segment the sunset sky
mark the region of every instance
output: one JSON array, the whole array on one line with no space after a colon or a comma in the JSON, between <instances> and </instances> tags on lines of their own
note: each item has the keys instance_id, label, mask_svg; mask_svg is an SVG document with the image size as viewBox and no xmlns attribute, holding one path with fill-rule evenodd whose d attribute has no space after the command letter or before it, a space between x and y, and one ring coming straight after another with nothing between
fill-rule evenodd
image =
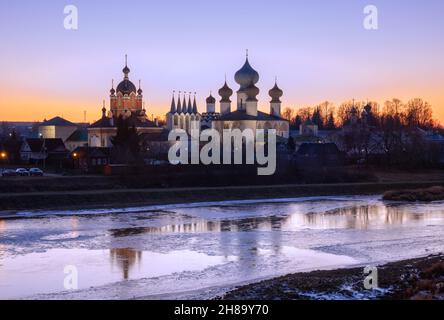
<instances>
[{"instance_id":1,"label":"sunset sky","mask_svg":"<svg viewBox=\"0 0 444 320\"><path fill-rule=\"evenodd\" d=\"M352 99L384 101L396 97L405 101L419 96L432 104L437 119L444 124L444 1L440 0L363 0L284 0L164 1L108 1L19 0L0 2L0 31L2 43L0 53L0 121L39 121L59 115L73 121L83 121L83 113L87 110L87 120L91 122L100 117L101 101L105 98L107 107L112 78L118 83L123 78L124 55L128 54L131 79L136 85L141 78L148 114L163 115L169 110L172 90L197 91L199 111L204 111L204 100L211 92L215 93L223 85L225 73L231 88L237 90L233 76L245 61L245 48L249 49L251 65L261 74L259 104L262 110L269 110L268 91L273 85L276 75L280 87L284 90L283 107L297 108L311 106L326 100L336 103ZM379 8L379 31L370 31L363 28L363 8L370 3ZM79 10L79 29L75 31L64 30L64 5L75 4Z\"/></svg>"}]
</instances>

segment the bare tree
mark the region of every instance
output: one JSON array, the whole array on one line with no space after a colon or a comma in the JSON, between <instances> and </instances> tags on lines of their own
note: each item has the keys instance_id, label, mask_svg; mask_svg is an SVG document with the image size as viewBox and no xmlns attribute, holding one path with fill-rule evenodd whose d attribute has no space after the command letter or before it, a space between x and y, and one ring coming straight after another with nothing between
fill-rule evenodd
<instances>
[{"instance_id":1,"label":"bare tree","mask_svg":"<svg viewBox=\"0 0 444 320\"><path fill-rule=\"evenodd\" d=\"M426 102L419 98L411 99L407 104L405 114L405 118L406 124L410 127L418 127L426 129L433 127L433 114L431 105L427 102Z\"/></svg>"},{"instance_id":2,"label":"bare tree","mask_svg":"<svg viewBox=\"0 0 444 320\"><path fill-rule=\"evenodd\" d=\"M291 122L293 119L295 115L295 111L293 109L289 108L285 108L285 109L282 114L282 117L287 120Z\"/></svg>"},{"instance_id":3,"label":"bare tree","mask_svg":"<svg viewBox=\"0 0 444 320\"><path fill-rule=\"evenodd\" d=\"M362 114L361 113L363 109L364 103L360 102L346 101L348 102L343 102L339 107L336 114L337 114L337 121L338 126L342 126L348 123L350 119L351 110L353 106L356 108L358 114Z\"/></svg>"},{"instance_id":4,"label":"bare tree","mask_svg":"<svg viewBox=\"0 0 444 320\"><path fill-rule=\"evenodd\" d=\"M297 113L301 120L303 122L307 120L311 120L311 117L313 113L313 108L309 107L304 107L306 108L300 108Z\"/></svg>"}]
</instances>

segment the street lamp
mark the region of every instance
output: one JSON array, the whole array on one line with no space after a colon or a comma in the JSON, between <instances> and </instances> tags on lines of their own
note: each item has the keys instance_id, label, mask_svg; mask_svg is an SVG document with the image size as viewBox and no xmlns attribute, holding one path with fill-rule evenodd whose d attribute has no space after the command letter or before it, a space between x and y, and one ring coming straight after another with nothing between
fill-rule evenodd
<instances>
[{"instance_id":1,"label":"street lamp","mask_svg":"<svg viewBox=\"0 0 444 320\"><path fill-rule=\"evenodd\" d=\"M0 158L2 159L6 159L7 157L7 153L5 152L0 152Z\"/></svg>"}]
</instances>

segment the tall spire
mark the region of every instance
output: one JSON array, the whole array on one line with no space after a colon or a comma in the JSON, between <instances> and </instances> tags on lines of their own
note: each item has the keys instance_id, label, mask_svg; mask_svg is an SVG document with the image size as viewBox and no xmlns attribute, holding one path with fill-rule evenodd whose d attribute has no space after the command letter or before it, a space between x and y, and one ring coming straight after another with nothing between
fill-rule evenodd
<instances>
[{"instance_id":1,"label":"tall spire","mask_svg":"<svg viewBox=\"0 0 444 320\"><path fill-rule=\"evenodd\" d=\"M186 114L187 112L186 97L186 92L184 92L184 94L182 106L182 113Z\"/></svg>"},{"instance_id":2,"label":"tall spire","mask_svg":"<svg viewBox=\"0 0 444 320\"><path fill-rule=\"evenodd\" d=\"M105 118L106 117L106 113L105 100L103 100L102 114L102 118Z\"/></svg>"},{"instance_id":3,"label":"tall spire","mask_svg":"<svg viewBox=\"0 0 444 320\"><path fill-rule=\"evenodd\" d=\"M128 74L130 73L130 69L128 67L127 58L127 54L125 54L125 66L123 70L122 70L124 74L124 79L127 80L129 79Z\"/></svg>"},{"instance_id":4,"label":"tall spire","mask_svg":"<svg viewBox=\"0 0 444 320\"><path fill-rule=\"evenodd\" d=\"M143 91L141 88L141 80L139 80L139 88L137 92L138 92L138 95L142 95Z\"/></svg>"},{"instance_id":5,"label":"tall spire","mask_svg":"<svg viewBox=\"0 0 444 320\"><path fill-rule=\"evenodd\" d=\"M171 106L170 112L173 114L176 113L176 109L177 111L176 107L175 98L174 94L175 96L175 91L173 91Z\"/></svg>"},{"instance_id":6,"label":"tall spire","mask_svg":"<svg viewBox=\"0 0 444 320\"><path fill-rule=\"evenodd\" d=\"M196 96L196 92L194 92L193 108L193 111L192 109L193 114L197 114L198 113L197 109Z\"/></svg>"},{"instance_id":7,"label":"tall spire","mask_svg":"<svg viewBox=\"0 0 444 320\"><path fill-rule=\"evenodd\" d=\"M112 87L110 91L111 95L114 95L116 91L115 92L114 85L114 79L112 79Z\"/></svg>"},{"instance_id":8,"label":"tall spire","mask_svg":"<svg viewBox=\"0 0 444 320\"><path fill-rule=\"evenodd\" d=\"M188 107L188 113L189 113L191 114L193 110L191 100L191 92L189 92Z\"/></svg>"},{"instance_id":9,"label":"tall spire","mask_svg":"<svg viewBox=\"0 0 444 320\"><path fill-rule=\"evenodd\" d=\"M177 109L177 113L181 114L180 113L182 112L181 101L181 96L180 98L181 91L179 91L178 98Z\"/></svg>"}]
</instances>

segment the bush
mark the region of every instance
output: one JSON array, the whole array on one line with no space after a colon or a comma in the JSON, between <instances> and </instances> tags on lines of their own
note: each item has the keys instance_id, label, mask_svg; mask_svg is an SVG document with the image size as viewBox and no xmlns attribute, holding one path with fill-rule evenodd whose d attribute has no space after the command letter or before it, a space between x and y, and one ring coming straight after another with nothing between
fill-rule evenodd
<instances>
[{"instance_id":1,"label":"bush","mask_svg":"<svg viewBox=\"0 0 444 320\"><path fill-rule=\"evenodd\" d=\"M414 202L419 201L428 202L440 200L444 200L444 187L439 186L435 186L426 189L404 190L391 190L384 193L383 198L384 200L399 201L405 201Z\"/></svg>"}]
</instances>

